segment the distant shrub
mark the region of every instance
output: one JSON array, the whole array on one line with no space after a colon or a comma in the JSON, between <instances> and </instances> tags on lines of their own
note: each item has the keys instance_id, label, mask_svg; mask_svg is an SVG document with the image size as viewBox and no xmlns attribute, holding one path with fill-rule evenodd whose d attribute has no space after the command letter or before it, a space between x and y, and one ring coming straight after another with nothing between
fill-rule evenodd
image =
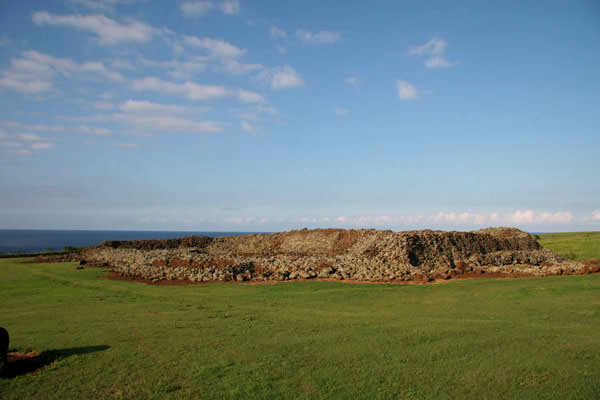
<instances>
[{"instance_id":1,"label":"distant shrub","mask_svg":"<svg viewBox=\"0 0 600 400\"><path fill-rule=\"evenodd\" d=\"M72 246L64 246L63 250L69 252L80 252L81 250L81 248Z\"/></svg>"},{"instance_id":2,"label":"distant shrub","mask_svg":"<svg viewBox=\"0 0 600 400\"><path fill-rule=\"evenodd\" d=\"M578 257L576 253L574 252L568 252L563 254L564 257L571 260L576 260Z\"/></svg>"}]
</instances>

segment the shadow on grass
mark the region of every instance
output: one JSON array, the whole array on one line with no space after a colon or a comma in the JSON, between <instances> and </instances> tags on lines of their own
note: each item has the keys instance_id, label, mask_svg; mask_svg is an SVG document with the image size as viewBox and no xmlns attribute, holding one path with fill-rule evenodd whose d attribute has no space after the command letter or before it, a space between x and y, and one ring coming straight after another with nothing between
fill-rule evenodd
<instances>
[{"instance_id":1,"label":"shadow on grass","mask_svg":"<svg viewBox=\"0 0 600 400\"><path fill-rule=\"evenodd\" d=\"M103 345L94 346L78 347L44 351L39 354L35 352L28 353L8 352L8 362L7 371L3 374L2 378L11 378L35 372L57 361L71 356L87 354L107 350L111 346Z\"/></svg>"}]
</instances>

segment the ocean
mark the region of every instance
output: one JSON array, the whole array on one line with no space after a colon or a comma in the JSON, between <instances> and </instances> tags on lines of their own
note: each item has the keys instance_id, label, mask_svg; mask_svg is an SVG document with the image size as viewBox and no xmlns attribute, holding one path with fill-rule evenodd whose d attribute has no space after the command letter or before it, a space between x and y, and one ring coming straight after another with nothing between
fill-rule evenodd
<instances>
[{"instance_id":1,"label":"ocean","mask_svg":"<svg viewBox=\"0 0 600 400\"><path fill-rule=\"evenodd\" d=\"M261 232L213 232L167 231L113 231L91 230L8 230L0 229L0 253L32 253L50 250L61 250L66 246L81 247L97 245L106 240L134 240L165 239L183 237L193 235L200 235L214 237L259 233Z\"/></svg>"}]
</instances>

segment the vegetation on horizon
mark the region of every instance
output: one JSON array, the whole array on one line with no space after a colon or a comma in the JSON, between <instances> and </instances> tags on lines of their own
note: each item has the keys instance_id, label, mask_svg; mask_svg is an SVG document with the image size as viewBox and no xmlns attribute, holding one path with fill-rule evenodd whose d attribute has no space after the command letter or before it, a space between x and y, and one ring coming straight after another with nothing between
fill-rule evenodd
<instances>
[{"instance_id":1,"label":"vegetation on horizon","mask_svg":"<svg viewBox=\"0 0 600 400\"><path fill-rule=\"evenodd\" d=\"M547 248L556 253L569 259L576 260L600 259L600 232L575 232L571 233L550 233L538 234L539 238L538 241L543 247Z\"/></svg>"}]
</instances>

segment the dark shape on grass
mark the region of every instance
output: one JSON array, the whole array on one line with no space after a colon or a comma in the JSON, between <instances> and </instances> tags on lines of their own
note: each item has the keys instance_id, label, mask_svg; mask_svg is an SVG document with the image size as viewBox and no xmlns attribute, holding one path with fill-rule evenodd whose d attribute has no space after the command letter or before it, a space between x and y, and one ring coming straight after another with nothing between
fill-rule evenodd
<instances>
[{"instance_id":1,"label":"dark shape on grass","mask_svg":"<svg viewBox=\"0 0 600 400\"><path fill-rule=\"evenodd\" d=\"M8 367L2 376L6 378L11 378L35 372L51 364L56 361L75 355L79 355L108 350L111 346L103 345L92 346L78 347L44 351L41 353L20 353L16 352L8 353Z\"/></svg>"},{"instance_id":2,"label":"dark shape on grass","mask_svg":"<svg viewBox=\"0 0 600 400\"><path fill-rule=\"evenodd\" d=\"M0 376L3 376L7 368L8 361L7 360L7 352L9 344L9 334L5 328L0 327Z\"/></svg>"}]
</instances>

